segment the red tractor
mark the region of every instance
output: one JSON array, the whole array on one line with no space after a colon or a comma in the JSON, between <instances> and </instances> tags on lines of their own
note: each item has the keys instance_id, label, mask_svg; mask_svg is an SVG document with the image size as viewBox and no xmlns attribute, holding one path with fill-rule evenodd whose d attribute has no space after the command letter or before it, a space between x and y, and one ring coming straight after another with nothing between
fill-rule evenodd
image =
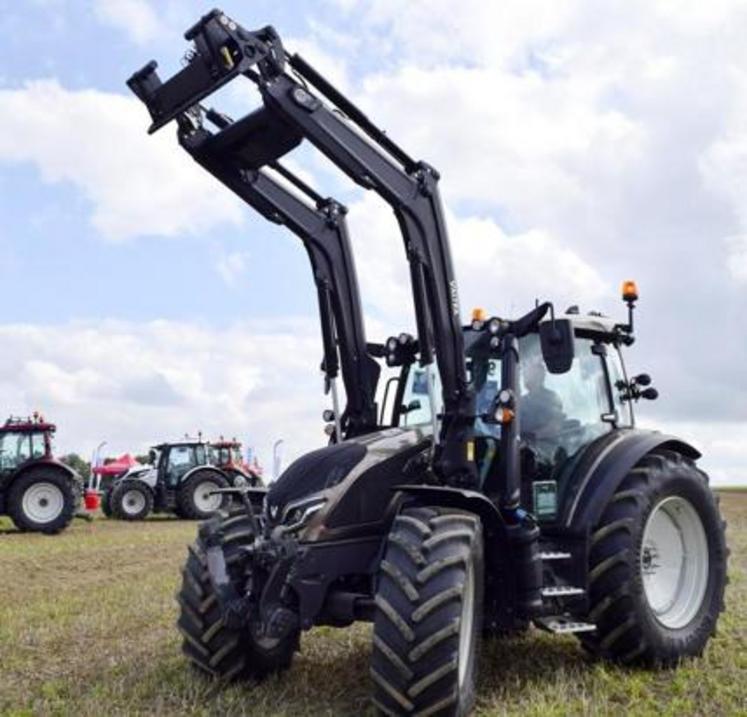
<instances>
[{"instance_id":1,"label":"red tractor","mask_svg":"<svg viewBox=\"0 0 747 717\"><path fill-rule=\"evenodd\" d=\"M251 487L263 487L261 467L255 462L251 464L244 460L242 453L242 444L234 438L233 440L226 440L221 436L220 440L211 443L212 457L212 462L227 474L230 483L236 486L236 479L240 477L239 486L244 481Z\"/></svg>"},{"instance_id":2,"label":"red tractor","mask_svg":"<svg viewBox=\"0 0 747 717\"><path fill-rule=\"evenodd\" d=\"M69 467L52 456L52 435L56 429L55 425L45 421L37 412L30 418L10 417L0 429L0 514L8 514L19 529L50 534L59 532L68 526L79 507L83 484L82 478Z\"/></svg>"}]
</instances>

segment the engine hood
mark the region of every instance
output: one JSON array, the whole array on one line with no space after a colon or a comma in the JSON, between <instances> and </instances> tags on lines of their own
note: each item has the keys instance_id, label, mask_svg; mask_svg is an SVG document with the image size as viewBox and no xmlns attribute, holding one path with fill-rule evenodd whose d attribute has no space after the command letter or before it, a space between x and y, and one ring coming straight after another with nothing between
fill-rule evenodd
<instances>
[{"instance_id":1,"label":"engine hood","mask_svg":"<svg viewBox=\"0 0 747 717\"><path fill-rule=\"evenodd\" d=\"M315 494L340 483L361 460L366 456L367 450L366 446L353 440L338 444L327 446L302 456L292 463L271 486L267 494L266 503L270 516L275 517L287 505L302 498Z\"/></svg>"},{"instance_id":2,"label":"engine hood","mask_svg":"<svg viewBox=\"0 0 747 717\"><path fill-rule=\"evenodd\" d=\"M265 501L265 514L272 525L282 522L312 502L323 502L326 508L318 515L328 514L329 509L348 493L351 481L356 481L361 475L370 475L373 479L378 471L399 473L400 465L429 444L430 438L425 431L419 428L389 428L316 450L301 457L291 464L269 489ZM391 489L387 487L383 489L388 499ZM382 486L386 481L376 480ZM367 500L364 494L360 499Z\"/></svg>"}]
</instances>

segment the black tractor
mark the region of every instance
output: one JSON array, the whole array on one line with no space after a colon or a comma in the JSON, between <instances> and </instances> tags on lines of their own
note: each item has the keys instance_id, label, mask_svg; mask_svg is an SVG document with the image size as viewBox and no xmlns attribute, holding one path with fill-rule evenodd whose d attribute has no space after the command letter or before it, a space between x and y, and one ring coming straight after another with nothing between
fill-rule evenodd
<instances>
[{"instance_id":1,"label":"black tractor","mask_svg":"<svg viewBox=\"0 0 747 717\"><path fill-rule=\"evenodd\" d=\"M57 427L36 413L30 418L10 417L0 429L0 514L8 514L20 530L51 534L58 533L69 525L80 506L84 480L74 470L53 457L52 437Z\"/></svg>"},{"instance_id":2,"label":"black tractor","mask_svg":"<svg viewBox=\"0 0 747 717\"><path fill-rule=\"evenodd\" d=\"M213 464L212 450L210 444L200 439L158 444L149 450L150 464L145 466L135 466L109 486L102 497L103 513L119 519L130 521L142 520L152 513L172 513L183 519L206 519L222 508L226 508L230 502L230 496L225 493L215 492L233 485L234 474L228 475L225 471Z\"/></svg>"},{"instance_id":3,"label":"black tractor","mask_svg":"<svg viewBox=\"0 0 747 717\"><path fill-rule=\"evenodd\" d=\"M635 427L632 404L657 397L647 375L628 376L620 352L634 341L632 316L638 292L630 281L623 288L629 311L624 322L571 310L563 314L545 301L514 320L478 311L463 325L435 168L408 155L301 57L287 53L273 27L250 32L216 9L185 33L192 46L181 72L162 83L152 61L129 80L130 89L148 106L154 131L176 119L179 142L195 161L269 220L288 226L307 248L319 297L326 381L333 407L325 412L331 443L297 460L268 488L259 512L254 488L236 487L237 505L203 524L188 557L178 598L184 652L201 671L223 679L254 678L289 668L303 631L318 625L346 626L358 620L373 622L371 676L373 703L382 714L465 715L473 706L481 636L496 638L532 624L556 634L575 634L590 653L619 663L667 667L704 650L723 607L727 553L723 522L694 447L676 437ZM416 316L416 334L401 333L379 344L366 342L344 206L321 195L288 170L279 160L306 139L359 185L376 192L393 208L406 247ZM208 95L240 76L257 86L262 105L236 121L204 104ZM376 402L381 365L397 371L382 387ZM335 383L341 371L347 404L341 411Z\"/></svg>"}]
</instances>

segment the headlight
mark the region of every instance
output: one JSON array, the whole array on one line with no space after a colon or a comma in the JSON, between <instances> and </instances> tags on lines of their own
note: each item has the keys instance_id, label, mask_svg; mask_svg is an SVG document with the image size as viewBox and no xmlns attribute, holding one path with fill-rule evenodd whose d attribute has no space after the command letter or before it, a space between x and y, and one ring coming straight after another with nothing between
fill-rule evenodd
<instances>
[{"instance_id":1,"label":"headlight","mask_svg":"<svg viewBox=\"0 0 747 717\"><path fill-rule=\"evenodd\" d=\"M234 487L244 487L248 485L248 483L245 477L241 475L236 475L233 482Z\"/></svg>"},{"instance_id":2,"label":"headlight","mask_svg":"<svg viewBox=\"0 0 747 717\"><path fill-rule=\"evenodd\" d=\"M310 521L313 516L323 508L328 499L319 497L302 500L289 505L284 512L283 525L288 531L296 531L302 529Z\"/></svg>"}]
</instances>

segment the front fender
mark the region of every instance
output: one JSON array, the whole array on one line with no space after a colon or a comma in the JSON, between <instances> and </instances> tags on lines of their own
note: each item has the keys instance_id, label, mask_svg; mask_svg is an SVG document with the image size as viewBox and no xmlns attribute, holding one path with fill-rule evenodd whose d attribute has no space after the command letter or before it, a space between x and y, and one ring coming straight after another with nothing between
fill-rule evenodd
<instances>
[{"instance_id":1,"label":"front fender","mask_svg":"<svg viewBox=\"0 0 747 717\"><path fill-rule=\"evenodd\" d=\"M450 487L423 485L404 485L397 487L397 491L403 499L400 503L403 508L412 503L425 506L440 506L461 509L478 515L481 520L485 537L486 552L497 550L504 542L506 538L506 528L505 523L497 507L482 493L470 490Z\"/></svg>"},{"instance_id":2,"label":"front fender","mask_svg":"<svg viewBox=\"0 0 747 717\"><path fill-rule=\"evenodd\" d=\"M670 450L692 459L698 459L701 454L692 446L686 442L673 436L649 430L631 429L620 429L617 435L608 442L598 456L588 466L578 465L583 469L581 474L573 476L573 482L577 487L564 505L561 521L564 527L579 530L591 529L597 523L610 499L631 469L646 455L657 450Z\"/></svg>"}]
</instances>

